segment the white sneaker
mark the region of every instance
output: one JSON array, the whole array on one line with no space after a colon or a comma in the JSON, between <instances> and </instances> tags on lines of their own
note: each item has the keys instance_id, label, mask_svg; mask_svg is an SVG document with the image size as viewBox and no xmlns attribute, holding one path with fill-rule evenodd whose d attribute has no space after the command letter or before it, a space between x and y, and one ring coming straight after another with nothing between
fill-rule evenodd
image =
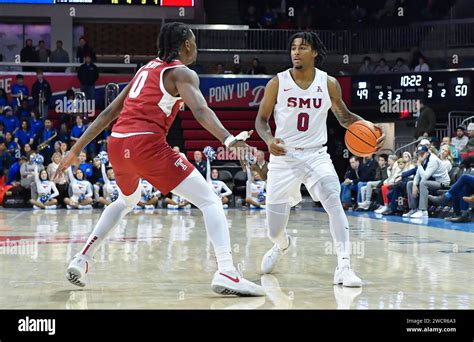
<instances>
[{"instance_id":1,"label":"white sneaker","mask_svg":"<svg viewBox=\"0 0 474 342\"><path fill-rule=\"evenodd\" d=\"M90 205L79 205L79 209L83 210L92 209L92 205L88 204Z\"/></svg>"},{"instance_id":2,"label":"white sneaker","mask_svg":"<svg viewBox=\"0 0 474 342\"><path fill-rule=\"evenodd\" d=\"M89 265L91 262L91 258L85 255L79 253L74 256L69 265L67 269L66 276L69 282L77 286L83 287L86 286L87 281L86 280L86 274L88 273Z\"/></svg>"},{"instance_id":3,"label":"white sneaker","mask_svg":"<svg viewBox=\"0 0 474 342\"><path fill-rule=\"evenodd\" d=\"M414 209L410 209L410 211L402 215L402 217L411 217L411 215L412 215L418 210Z\"/></svg>"},{"instance_id":4,"label":"white sneaker","mask_svg":"<svg viewBox=\"0 0 474 342\"><path fill-rule=\"evenodd\" d=\"M228 204L223 204L223 209L228 209Z\"/></svg>"},{"instance_id":5,"label":"white sneaker","mask_svg":"<svg viewBox=\"0 0 474 342\"><path fill-rule=\"evenodd\" d=\"M429 216L428 217L428 212L425 210L417 210L417 211L413 213L410 217L411 218L428 218Z\"/></svg>"},{"instance_id":6,"label":"white sneaker","mask_svg":"<svg viewBox=\"0 0 474 342\"><path fill-rule=\"evenodd\" d=\"M178 205L174 205L168 204L167 207L169 209L179 209L179 206Z\"/></svg>"},{"instance_id":7,"label":"white sneaker","mask_svg":"<svg viewBox=\"0 0 474 342\"><path fill-rule=\"evenodd\" d=\"M145 205L145 209L150 210L150 209L154 210L156 208L152 205Z\"/></svg>"},{"instance_id":8,"label":"white sneaker","mask_svg":"<svg viewBox=\"0 0 474 342\"><path fill-rule=\"evenodd\" d=\"M42 208L35 205L33 205L33 210L42 210Z\"/></svg>"},{"instance_id":9,"label":"white sneaker","mask_svg":"<svg viewBox=\"0 0 474 342\"><path fill-rule=\"evenodd\" d=\"M341 267L337 266L335 271L333 284L336 285L341 285L349 287L360 287L362 286L362 282L360 278L355 274L350 265L346 265Z\"/></svg>"},{"instance_id":10,"label":"white sneaker","mask_svg":"<svg viewBox=\"0 0 474 342\"><path fill-rule=\"evenodd\" d=\"M380 214L389 208L385 205L380 207L374 211L375 213Z\"/></svg>"},{"instance_id":11,"label":"white sneaker","mask_svg":"<svg viewBox=\"0 0 474 342\"><path fill-rule=\"evenodd\" d=\"M51 206L46 206L45 209L48 210L55 210L57 209L57 205L49 205Z\"/></svg>"},{"instance_id":12,"label":"white sneaker","mask_svg":"<svg viewBox=\"0 0 474 342\"><path fill-rule=\"evenodd\" d=\"M261 210L262 209L266 209L266 205L260 205Z\"/></svg>"},{"instance_id":13,"label":"white sneaker","mask_svg":"<svg viewBox=\"0 0 474 342\"><path fill-rule=\"evenodd\" d=\"M288 242L289 242L288 246L284 250L280 249L278 245L276 244L265 254L262 260L261 265L261 273L263 274L267 274L272 272L277 263L280 259L281 257L287 254L291 246L292 239L289 235L288 238Z\"/></svg>"},{"instance_id":14,"label":"white sneaker","mask_svg":"<svg viewBox=\"0 0 474 342\"><path fill-rule=\"evenodd\" d=\"M212 290L217 293L223 295L250 296L265 296L265 292L261 286L247 280L242 276L241 269L240 265L238 265L238 270L234 268L234 269L229 271L223 272L216 271L213 277L211 285Z\"/></svg>"}]
</instances>

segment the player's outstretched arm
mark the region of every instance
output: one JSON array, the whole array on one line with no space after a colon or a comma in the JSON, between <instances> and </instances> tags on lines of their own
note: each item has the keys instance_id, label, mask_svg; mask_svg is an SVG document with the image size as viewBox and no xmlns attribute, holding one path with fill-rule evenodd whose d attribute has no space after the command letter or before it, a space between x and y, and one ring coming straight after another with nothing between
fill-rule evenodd
<instances>
[{"instance_id":1,"label":"player's outstretched arm","mask_svg":"<svg viewBox=\"0 0 474 342\"><path fill-rule=\"evenodd\" d=\"M199 77L195 72L187 68L177 68L172 71L172 75L170 75L174 81L177 90L180 96L192 112L196 120L208 131L216 138L223 143L226 138L231 135L219 120L214 112L209 108L207 103L199 88Z\"/></svg>"},{"instance_id":2,"label":"player's outstretched arm","mask_svg":"<svg viewBox=\"0 0 474 342\"><path fill-rule=\"evenodd\" d=\"M256 130L262 139L267 145L271 154L279 156L285 155L286 151L283 147L278 145L284 143L281 139L273 137L269 123L269 120L273 112L277 100L279 84L278 77L275 76L267 83L262 101L261 101L255 123Z\"/></svg>"},{"instance_id":3,"label":"player's outstretched arm","mask_svg":"<svg viewBox=\"0 0 474 342\"><path fill-rule=\"evenodd\" d=\"M360 120L367 121L349 110L346 105L342 99L342 93L340 85L336 78L332 77L328 75L328 89L331 100L332 105L331 109L334 114L339 122L343 127L347 128L353 123ZM380 129L382 133L381 137L377 140L378 150L382 147L385 139L385 134L383 128L380 126L375 124L373 125Z\"/></svg>"},{"instance_id":4,"label":"player's outstretched arm","mask_svg":"<svg viewBox=\"0 0 474 342\"><path fill-rule=\"evenodd\" d=\"M72 147L69 153L62 160L53 178L54 179L61 177L64 172L69 166L74 165L77 167L78 163L77 158L81 150L95 138L118 117L122 109L123 104L131 86L130 82L115 99L112 103L103 110Z\"/></svg>"}]
</instances>

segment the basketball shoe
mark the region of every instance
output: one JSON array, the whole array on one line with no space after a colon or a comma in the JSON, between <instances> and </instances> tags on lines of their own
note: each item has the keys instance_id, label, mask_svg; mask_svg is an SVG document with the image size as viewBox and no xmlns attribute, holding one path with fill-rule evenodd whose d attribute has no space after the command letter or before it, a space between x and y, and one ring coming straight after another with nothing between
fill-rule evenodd
<instances>
[{"instance_id":1,"label":"basketball shoe","mask_svg":"<svg viewBox=\"0 0 474 342\"><path fill-rule=\"evenodd\" d=\"M67 269L66 276L67 280L71 283L77 286L85 287L87 283L87 276L89 265L93 260L88 256L77 253L72 259Z\"/></svg>"},{"instance_id":2,"label":"basketball shoe","mask_svg":"<svg viewBox=\"0 0 474 342\"><path fill-rule=\"evenodd\" d=\"M360 278L354 272L349 264L346 264L342 266L337 266L334 275L334 279L333 284L336 285L341 285L349 287L360 287L362 286L362 282Z\"/></svg>"},{"instance_id":3,"label":"basketball shoe","mask_svg":"<svg viewBox=\"0 0 474 342\"><path fill-rule=\"evenodd\" d=\"M278 245L276 244L265 254L262 260L261 265L261 270L262 274L266 274L271 273L282 256L286 255L292 244L292 239L289 235L288 238L288 245L289 246L284 249L280 249Z\"/></svg>"},{"instance_id":4,"label":"basketball shoe","mask_svg":"<svg viewBox=\"0 0 474 342\"><path fill-rule=\"evenodd\" d=\"M225 272L216 271L212 280L211 288L215 292L222 295L250 296L265 296L265 292L261 286L254 283L243 278L240 263L237 269L233 269Z\"/></svg>"}]
</instances>

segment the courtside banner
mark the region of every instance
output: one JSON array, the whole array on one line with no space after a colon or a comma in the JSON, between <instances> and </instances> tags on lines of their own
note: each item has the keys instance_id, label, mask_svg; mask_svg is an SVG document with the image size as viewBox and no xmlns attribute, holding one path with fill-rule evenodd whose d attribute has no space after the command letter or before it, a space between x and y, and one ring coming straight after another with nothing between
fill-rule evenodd
<instances>
[{"instance_id":1,"label":"courtside banner","mask_svg":"<svg viewBox=\"0 0 474 342\"><path fill-rule=\"evenodd\" d=\"M245 109L258 107L263 97L265 87L268 82L273 76L269 75L260 75L256 76L242 75L200 75L200 88L208 103L211 108L240 108ZM53 93L51 104L55 103L55 100L62 99L65 95L68 89L80 90L80 83L75 73L52 73L44 72L44 78L50 83ZM104 96L104 88L109 83L118 83L121 89L132 79L133 75L124 75L102 74L96 83L95 97L99 108L103 104ZM15 78L18 72L6 72L0 74L0 88L4 89L9 96L11 93L11 86L16 82ZM351 84L350 77L338 77L342 89L343 99L349 107L351 104L350 88ZM31 88L36 79L35 73L22 73L24 76L25 85L29 88L31 97Z\"/></svg>"},{"instance_id":2,"label":"courtside banner","mask_svg":"<svg viewBox=\"0 0 474 342\"><path fill-rule=\"evenodd\" d=\"M76 73L52 73L44 72L44 79L49 82L53 94L50 103L50 105L54 104L57 99L62 100L65 95L67 90L72 89L80 91L80 83ZM99 106L103 103L105 94L104 92L105 86L109 83L118 83L121 90L132 79L133 75L119 75L105 74L100 76L96 83L95 96L98 101ZM21 73L24 77L24 84L28 87L31 97L31 91L33 83L37 80L35 73L13 72L2 72L0 75L0 88L4 88L9 97L11 93L11 87L16 81L16 75Z\"/></svg>"}]
</instances>

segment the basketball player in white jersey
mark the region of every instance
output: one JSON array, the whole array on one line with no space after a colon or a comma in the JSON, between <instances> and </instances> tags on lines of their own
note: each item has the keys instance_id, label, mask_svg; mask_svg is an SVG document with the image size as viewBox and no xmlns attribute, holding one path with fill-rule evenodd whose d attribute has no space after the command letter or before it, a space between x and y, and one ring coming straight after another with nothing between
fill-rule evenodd
<instances>
[{"instance_id":1,"label":"basketball player in white jersey","mask_svg":"<svg viewBox=\"0 0 474 342\"><path fill-rule=\"evenodd\" d=\"M341 88L337 80L315 66L315 62L323 59L326 54L326 48L315 32L300 32L290 38L290 48L293 67L280 73L269 81L257 115L256 128L260 136L266 143L271 153L267 183L267 208L268 236L275 245L264 255L261 265L262 273L272 273L279 259L288 252L292 244L291 238L286 231L291 207L301 201L300 185L304 183L314 201L320 201L329 216L330 230L336 247L338 263L334 276L334 284L341 284L345 286L360 287L362 282L352 269L350 264L349 225L340 200L340 187L339 180L325 145L327 141L327 113L330 108L341 125L346 128L355 122L363 119L348 110L342 99ZM273 136L268 122L273 111L276 125L275 137ZM385 137L383 133L378 142L378 150L382 145Z\"/></svg>"}]
</instances>

